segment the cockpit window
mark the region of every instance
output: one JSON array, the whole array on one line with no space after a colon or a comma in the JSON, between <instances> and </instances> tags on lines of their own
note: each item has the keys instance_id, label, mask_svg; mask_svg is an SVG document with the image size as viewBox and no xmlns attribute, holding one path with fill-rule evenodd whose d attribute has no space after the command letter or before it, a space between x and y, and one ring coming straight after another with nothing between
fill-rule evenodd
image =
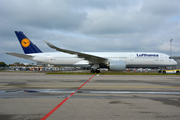
<instances>
[{"instance_id":1,"label":"cockpit window","mask_svg":"<svg viewBox=\"0 0 180 120\"><path fill-rule=\"evenodd\" d=\"M169 57L169 59L174 59L171 57Z\"/></svg>"}]
</instances>

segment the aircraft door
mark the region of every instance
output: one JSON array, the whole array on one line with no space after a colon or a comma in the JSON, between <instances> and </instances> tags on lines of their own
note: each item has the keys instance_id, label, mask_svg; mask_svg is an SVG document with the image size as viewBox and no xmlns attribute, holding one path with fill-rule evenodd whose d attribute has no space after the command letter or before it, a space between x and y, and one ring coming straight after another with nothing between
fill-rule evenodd
<instances>
[{"instance_id":1,"label":"aircraft door","mask_svg":"<svg viewBox=\"0 0 180 120\"><path fill-rule=\"evenodd\" d=\"M49 54L47 54L45 60L48 61L50 60L50 58Z\"/></svg>"},{"instance_id":2,"label":"aircraft door","mask_svg":"<svg viewBox=\"0 0 180 120\"><path fill-rule=\"evenodd\" d=\"M160 55L160 61L164 61L164 56L162 55Z\"/></svg>"},{"instance_id":3,"label":"aircraft door","mask_svg":"<svg viewBox=\"0 0 180 120\"><path fill-rule=\"evenodd\" d=\"M130 61L134 61L134 55L132 53L130 56Z\"/></svg>"}]
</instances>

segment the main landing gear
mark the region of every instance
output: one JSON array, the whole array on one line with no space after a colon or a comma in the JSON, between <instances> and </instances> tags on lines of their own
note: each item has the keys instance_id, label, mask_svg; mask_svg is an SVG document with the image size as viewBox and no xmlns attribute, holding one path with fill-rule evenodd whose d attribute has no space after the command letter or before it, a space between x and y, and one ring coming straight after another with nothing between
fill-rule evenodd
<instances>
[{"instance_id":1,"label":"main landing gear","mask_svg":"<svg viewBox=\"0 0 180 120\"><path fill-rule=\"evenodd\" d=\"M100 73L100 70L97 68L100 68L99 64L94 64L91 68L91 73Z\"/></svg>"},{"instance_id":2,"label":"main landing gear","mask_svg":"<svg viewBox=\"0 0 180 120\"><path fill-rule=\"evenodd\" d=\"M91 69L91 73L100 73L100 70L96 69Z\"/></svg>"}]
</instances>

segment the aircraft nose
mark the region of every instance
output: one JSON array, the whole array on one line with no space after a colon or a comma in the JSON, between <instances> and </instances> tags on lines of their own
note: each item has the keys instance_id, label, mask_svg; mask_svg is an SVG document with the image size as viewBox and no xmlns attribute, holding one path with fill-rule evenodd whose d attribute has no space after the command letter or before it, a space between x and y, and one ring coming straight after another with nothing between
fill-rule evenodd
<instances>
[{"instance_id":1,"label":"aircraft nose","mask_svg":"<svg viewBox=\"0 0 180 120\"><path fill-rule=\"evenodd\" d=\"M177 65L177 63L174 59L173 61L174 65Z\"/></svg>"}]
</instances>

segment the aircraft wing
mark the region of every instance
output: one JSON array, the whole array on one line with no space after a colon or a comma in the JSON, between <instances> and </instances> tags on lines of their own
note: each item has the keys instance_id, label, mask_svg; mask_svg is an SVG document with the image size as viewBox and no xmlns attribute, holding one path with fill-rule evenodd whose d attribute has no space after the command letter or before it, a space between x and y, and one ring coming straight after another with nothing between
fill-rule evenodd
<instances>
[{"instance_id":1,"label":"aircraft wing","mask_svg":"<svg viewBox=\"0 0 180 120\"><path fill-rule=\"evenodd\" d=\"M48 46L52 48L57 50L58 51L70 54L75 55L76 55L80 58L82 58L89 61L91 63L105 63L108 61L106 60L108 59L97 56L93 55L80 52L78 52L70 50L59 48L48 42L44 40L43 40Z\"/></svg>"},{"instance_id":2,"label":"aircraft wing","mask_svg":"<svg viewBox=\"0 0 180 120\"><path fill-rule=\"evenodd\" d=\"M18 57L26 59L29 59L33 57L34 56L24 54L16 53L5 53L7 54Z\"/></svg>"}]
</instances>

